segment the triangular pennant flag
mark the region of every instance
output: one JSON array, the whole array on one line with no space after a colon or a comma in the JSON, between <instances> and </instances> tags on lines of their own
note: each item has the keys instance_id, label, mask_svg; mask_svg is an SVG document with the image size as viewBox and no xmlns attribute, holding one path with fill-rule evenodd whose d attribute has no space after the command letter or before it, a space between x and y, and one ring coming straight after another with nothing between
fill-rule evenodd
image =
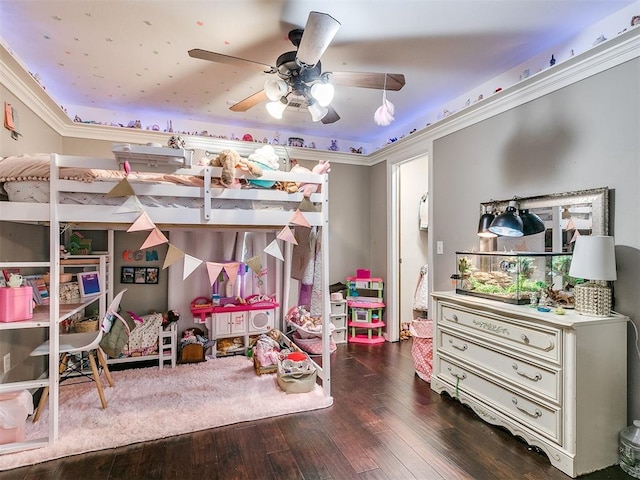
<instances>
[{"instance_id":1,"label":"triangular pennant flag","mask_svg":"<svg viewBox=\"0 0 640 480\"><path fill-rule=\"evenodd\" d=\"M223 267L223 264L218 263L214 262L206 262L210 284L211 285L213 285L217 279L221 272Z\"/></svg>"},{"instance_id":2,"label":"triangular pennant flag","mask_svg":"<svg viewBox=\"0 0 640 480\"><path fill-rule=\"evenodd\" d=\"M262 266L260 258L260 256L258 255L244 261L247 265L256 275L260 275L262 270Z\"/></svg>"},{"instance_id":3,"label":"triangular pennant flag","mask_svg":"<svg viewBox=\"0 0 640 480\"><path fill-rule=\"evenodd\" d=\"M295 245L299 245L295 238L293 233L289 227L285 226L280 232L277 236L277 238L286 241Z\"/></svg>"},{"instance_id":4,"label":"triangular pennant flag","mask_svg":"<svg viewBox=\"0 0 640 480\"><path fill-rule=\"evenodd\" d=\"M165 259L162 269L165 269L185 256L185 253L173 245L169 244L168 250Z\"/></svg>"},{"instance_id":5,"label":"triangular pennant flag","mask_svg":"<svg viewBox=\"0 0 640 480\"><path fill-rule=\"evenodd\" d=\"M185 254L184 261L183 280L187 278L203 261L189 255Z\"/></svg>"},{"instance_id":6,"label":"triangular pennant flag","mask_svg":"<svg viewBox=\"0 0 640 480\"><path fill-rule=\"evenodd\" d=\"M569 230L576 229L575 225L572 219L573 218L570 218L567 223L565 230Z\"/></svg>"},{"instance_id":7,"label":"triangular pennant flag","mask_svg":"<svg viewBox=\"0 0 640 480\"><path fill-rule=\"evenodd\" d=\"M303 212L316 212L318 211L316 207L314 205L309 199L305 197L302 201L299 206L299 210Z\"/></svg>"},{"instance_id":8,"label":"triangular pennant flag","mask_svg":"<svg viewBox=\"0 0 640 480\"><path fill-rule=\"evenodd\" d=\"M301 209L297 209L290 221L290 223L306 227L310 227L311 226L309 222L308 222L306 218L300 210Z\"/></svg>"},{"instance_id":9,"label":"triangular pennant flag","mask_svg":"<svg viewBox=\"0 0 640 480\"><path fill-rule=\"evenodd\" d=\"M569 243L574 243L576 240L581 234L580 234L578 229L576 229Z\"/></svg>"},{"instance_id":10,"label":"triangular pennant flag","mask_svg":"<svg viewBox=\"0 0 640 480\"><path fill-rule=\"evenodd\" d=\"M128 232L151 230L155 228L155 225L146 212L147 211L143 211L136 221L131 225L127 231Z\"/></svg>"},{"instance_id":11,"label":"triangular pennant flag","mask_svg":"<svg viewBox=\"0 0 640 480\"><path fill-rule=\"evenodd\" d=\"M284 258L281 251L279 246L277 240L274 239L264 250L264 252L284 262Z\"/></svg>"},{"instance_id":12,"label":"triangular pennant flag","mask_svg":"<svg viewBox=\"0 0 640 480\"><path fill-rule=\"evenodd\" d=\"M164 235L158 228L154 228L150 233L140 249L141 250L152 247L159 244L168 243L168 239Z\"/></svg>"},{"instance_id":13,"label":"triangular pennant flag","mask_svg":"<svg viewBox=\"0 0 640 480\"><path fill-rule=\"evenodd\" d=\"M134 191L127 179L128 178L123 178L116 186L112 188L112 190L107 193L106 197L122 197L135 195Z\"/></svg>"},{"instance_id":14,"label":"triangular pennant flag","mask_svg":"<svg viewBox=\"0 0 640 480\"><path fill-rule=\"evenodd\" d=\"M226 263L223 267L229 279L229 283L235 285L239 267L239 262L232 262L228 263Z\"/></svg>"},{"instance_id":15,"label":"triangular pennant flag","mask_svg":"<svg viewBox=\"0 0 640 480\"><path fill-rule=\"evenodd\" d=\"M137 196L133 195L134 196L129 196L126 200L114 213L117 214L129 213L142 212L143 208Z\"/></svg>"}]
</instances>

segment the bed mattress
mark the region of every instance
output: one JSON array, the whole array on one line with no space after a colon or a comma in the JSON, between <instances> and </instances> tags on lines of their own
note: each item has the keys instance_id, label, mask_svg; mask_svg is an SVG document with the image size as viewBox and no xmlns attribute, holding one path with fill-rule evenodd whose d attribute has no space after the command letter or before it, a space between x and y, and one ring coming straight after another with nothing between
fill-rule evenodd
<instances>
[{"instance_id":1,"label":"bed mattress","mask_svg":"<svg viewBox=\"0 0 640 480\"><path fill-rule=\"evenodd\" d=\"M50 196L49 182L39 181L17 181L15 182L4 182L3 188L9 201L17 202L48 203ZM95 205L120 206L123 202L123 197L108 197L104 194L67 192L59 192L59 203L66 204ZM288 202L258 201L239 199L220 199L212 198L212 209L237 209L284 210ZM146 206L156 207L185 208L201 208L203 200L199 198L158 196L137 196L141 203ZM289 204L286 209L292 208Z\"/></svg>"}]
</instances>

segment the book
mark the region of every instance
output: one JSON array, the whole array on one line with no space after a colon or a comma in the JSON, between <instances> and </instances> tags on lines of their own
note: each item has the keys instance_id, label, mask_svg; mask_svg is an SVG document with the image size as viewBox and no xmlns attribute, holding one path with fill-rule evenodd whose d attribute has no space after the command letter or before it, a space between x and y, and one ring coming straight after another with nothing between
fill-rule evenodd
<instances>
[{"instance_id":1,"label":"book","mask_svg":"<svg viewBox=\"0 0 640 480\"><path fill-rule=\"evenodd\" d=\"M49 292L43 277L40 275L30 275L24 277L28 285L32 287L34 301L39 305L47 305L49 302Z\"/></svg>"}]
</instances>

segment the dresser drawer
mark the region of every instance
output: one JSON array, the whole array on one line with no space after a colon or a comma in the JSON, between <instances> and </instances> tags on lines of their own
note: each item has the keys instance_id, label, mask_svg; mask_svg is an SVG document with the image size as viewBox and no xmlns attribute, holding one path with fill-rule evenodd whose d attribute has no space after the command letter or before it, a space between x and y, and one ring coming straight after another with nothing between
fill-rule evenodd
<instances>
[{"instance_id":1,"label":"dresser drawer","mask_svg":"<svg viewBox=\"0 0 640 480\"><path fill-rule=\"evenodd\" d=\"M482 400L519 423L559 444L561 440L561 433L562 417L560 408L550 406L519 394L495 383L481 376L469 368L460 366L444 358L441 358L438 376L441 380L454 385L456 391L466 392Z\"/></svg>"},{"instance_id":2,"label":"dresser drawer","mask_svg":"<svg viewBox=\"0 0 640 480\"><path fill-rule=\"evenodd\" d=\"M510 382L519 387L543 396L549 400L559 403L561 398L562 377L560 369L545 368L504 352L458 334L444 330L437 330L440 339L438 343L441 352L489 372L504 381Z\"/></svg>"},{"instance_id":3,"label":"dresser drawer","mask_svg":"<svg viewBox=\"0 0 640 480\"><path fill-rule=\"evenodd\" d=\"M439 321L444 326L449 325L464 329L480 336L498 341L502 344L525 355L532 355L559 363L561 359L561 346L562 334L561 330L549 327L529 325L496 315L444 304Z\"/></svg>"}]
</instances>

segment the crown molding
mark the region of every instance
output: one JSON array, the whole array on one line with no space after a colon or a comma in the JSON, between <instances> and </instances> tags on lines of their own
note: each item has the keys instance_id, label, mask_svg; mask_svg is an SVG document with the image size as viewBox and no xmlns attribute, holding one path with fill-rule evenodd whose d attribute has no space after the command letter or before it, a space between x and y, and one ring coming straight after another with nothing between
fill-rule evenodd
<instances>
[{"instance_id":1,"label":"crown molding","mask_svg":"<svg viewBox=\"0 0 640 480\"><path fill-rule=\"evenodd\" d=\"M533 75L497 93L416 132L369 154L357 154L315 149L273 145L277 155L283 158L313 161L323 160L338 163L372 166L383 161L394 163L422 155L429 149L432 141L536 99L640 56L640 28L633 28L570 59ZM0 82L58 134L65 137L110 141L116 143L128 143L143 144L151 142L165 144L169 133L73 122L51 98L45 90L4 47L0 45ZM262 144L210 137L184 136L187 148L202 149L217 152L227 149L233 149L246 156L252 153Z\"/></svg>"},{"instance_id":2,"label":"crown molding","mask_svg":"<svg viewBox=\"0 0 640 480\"><path fill-rule=\"evenodd\" d=\"M384 147L368 155L370 165L385 161L395 163L422 155L427 151L433 141L536 99L631 60L640 56L640 27L627 31L568 60L533 75L440 121Z\"/></svg>"}]
</instances>

